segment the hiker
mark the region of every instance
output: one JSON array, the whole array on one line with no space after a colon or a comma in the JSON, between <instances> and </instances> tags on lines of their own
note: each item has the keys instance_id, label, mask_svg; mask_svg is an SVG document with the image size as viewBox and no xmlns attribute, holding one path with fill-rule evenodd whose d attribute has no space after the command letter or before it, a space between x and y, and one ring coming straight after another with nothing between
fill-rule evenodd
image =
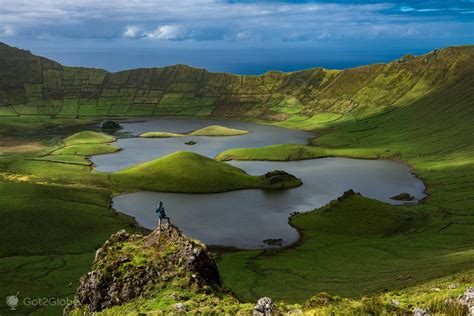
<instances>
[{"instance_id":1,"label":"hiker","mask_svg":"<svg viewBox=\"0 0 474 316\"><path fill-rule=\"evenodd\" d=\"M157 207L156 212L158 215L159 220L158 227L161 229L162 220L165 219L167 219L168 223L168 225L171 225L170 220L170 218L166 215L164 206L162 201L160 201L158 208Z\"/></svg>"}]
</instances>

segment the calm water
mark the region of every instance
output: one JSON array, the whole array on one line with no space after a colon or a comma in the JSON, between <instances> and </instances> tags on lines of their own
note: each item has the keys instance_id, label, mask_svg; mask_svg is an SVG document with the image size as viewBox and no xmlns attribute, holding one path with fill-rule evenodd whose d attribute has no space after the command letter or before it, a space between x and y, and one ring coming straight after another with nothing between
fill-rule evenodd
<instances>
[{"instance_id":1,"label":"calm water","mask_svg":"<svg viewBox=\"0 0 474 316\"><path fill-rule=\"evenodd\" d=\"M239 136L215 137L198 137L194 136L186 137L153 139L136 137L120 139L114 144L125 150L114 154L93 156L91 160L96 166L96 170L102 172L117 171L136 164L152 160L180 150L192 151L209 157L213 157L222 151L233 148L254 147L260 147L274 144L287 143L307 144L313 134L301 131L292 130L276 127L243 122L222 120L171 118L162 118L139 122L121 123L125 131L133 135L138 135L150 131L159 131L183 133L193 131L211 125L218 125L245 130L251 133ZM198 144L190 146L184 143L193 139Z\"/></svg>"},{"instance_id":2,"label":"calm water","mask_svg":"<svg viewBox=\"0 0 474 316\"><path fill-rule=\"evenodd\" d=\"M384 160L363 160L340 158L326 158L291 162L229 162L251 174L262 174L268 171L279 169L284 170L302 179L304 184L300 187L291 190L267 192L259 190L246 190L214 194L190 194L147 192L140 192L118 196L113 199L113 207L121 212L135 217L139 224L152 230L156 225L157 219L154 211L159 201L164 201L167 212L173 222L188 235L209 244L249 248L269 247L262 240L283 238L283 245L291 244L298 239L298 232L288 225L288 215L294 211L307 211L321 206L338 197L345 191L351 189L368 197L394 204L401 204L389 198L404 191L419 199L423 197L424 184L414 176L406 165L397 162ZM119 140L116 144L124 149L118 153L93 157L99 171L119 170L136 163L150 160L178 150L190 150L212 157L223 150L238 147L257 147L265 145L281 143L306 143L311 134L303 132L242 122L176 119L157 119L159 120L123 124L126 130L134 134L155 130L181 132L190 131L212 124L216 124L252 131L248 135L228 137L189 137L199 143L193 146L183 145L189 138L147 139L131 138Z\"/></svg>"}]
</instances>

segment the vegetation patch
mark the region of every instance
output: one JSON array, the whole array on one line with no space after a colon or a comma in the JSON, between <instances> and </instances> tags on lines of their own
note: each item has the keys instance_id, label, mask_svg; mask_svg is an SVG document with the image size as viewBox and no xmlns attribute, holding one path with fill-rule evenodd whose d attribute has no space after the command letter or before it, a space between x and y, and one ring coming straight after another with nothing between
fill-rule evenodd
<instances>
[{"instance_id":1,"label":"vegetation patch","mask_svg":"<svg viewBox=\"0 0 474 316\"><path fill-rule=\"evenodd\" d=\"M69 146L71 145L84 144L91 144L108 143L112 142L116 140L115 137L101 133L96 132L92 131L84 131L75 134L64 139L64 143Z\"/></svg>"},{"instance_id":2,"label":"vegetation patch","mask_svg":"<svg viewBox=\"0 0 474 316\"><path fill-rule=\"evenodd\" d=\"M100 143L94 144L96 143L88 143L82 144L70 145L56 150L51 153L51 155L68 155L89 156L103 154L111 153L116 152L120 150L120 148L109 144Z\"/></svg>"},{"instance_id":3,"label":"vegetation patch","mask_svg":"<svg viewBox=\"0 0 474 316\"><path fill-rule=\"evenodd\" d=\"M172 137L195 136L235 136L247 134L249 132L242 130L229 128L221 126L216 125L212 125L192 132L186 133L181 133L159 132L147 132L140 135L140 137L151 138L162 138Z\"/></svg>"},{"instance_id":4,"label":"vegetation patch","mask_svg":"<svg viewBox=\"0 0 474 316\"><path fill-rule=\"evenodd\" d=\"M328 156L328 151L323 148L314 146L294 144L280 144L278 145L274 145L257 148L240 148L227 150L217 155L215 159L220 161L239 160L257 160L280 161L290 161L310 159L326 157Z\"/></svg>"}]
</instances>

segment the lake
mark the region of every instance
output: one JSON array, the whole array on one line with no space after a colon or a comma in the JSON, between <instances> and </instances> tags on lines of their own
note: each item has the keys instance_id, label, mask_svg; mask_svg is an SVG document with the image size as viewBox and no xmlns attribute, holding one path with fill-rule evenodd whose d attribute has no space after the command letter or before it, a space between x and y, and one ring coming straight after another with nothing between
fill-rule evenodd
<instances>
[{"instance_id":1,"label":"lake","mask_svg":"<svg viewBox=\"0 0 474 316\"><path fill-rule=\"evenodd\" d=\"M298 232L288 224L288 216L293 211L306 211L323 206L349 189L359 192L365 196L393 204L404 204L389 198L403 192L409 193L415 197L414 202L424 197L424 184L410 172L409 167L399 162L384 160L366 160L342 158L322 158L302 161L282 162L252 161L233 161L229 163L244 170L248 173L258 175L274 170L284 170L298 177L303 181L303 185L297 188L281 191L245 190L213 194L192 194L149 192L139 192L113 197L113 207L118 211L134 217L141 226L151 229L155 228L158 220L154 211L159 201L164 201L167 213L175 224L186 234L207 244L242 248L247 249L272 247L262 241L269 239L282 239L281 245L288 245L298 240ZM187 132L211 125L219 125L251 131L248 135L221 137L193 137L150 139L134 137L120 139L114 144L124 149L116 153L91 157L98 171L114 171L123 169L138 163L149 161L179 150L188 150L212 157L227 149L242 147L256 147L284 143L306 144L313 134L305 132L251 123L223 120L167 118L122 123L124 130L133 136L149 131ZM198 143L192 146L183 144L192 139Z\"/></svg>"}]
</instances>

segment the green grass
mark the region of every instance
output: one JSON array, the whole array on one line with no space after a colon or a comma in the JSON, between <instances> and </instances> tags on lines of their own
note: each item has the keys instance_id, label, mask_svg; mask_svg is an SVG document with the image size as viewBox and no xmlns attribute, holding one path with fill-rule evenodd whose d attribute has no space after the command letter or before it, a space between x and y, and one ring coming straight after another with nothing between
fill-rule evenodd
<instances>
[{"instance_id":1,"label":"green grass","mask_svg":"<svg viewBox=\"0 0 474 316\"><path fill-rule=\"evenodd\" d=\"M89 156L103 154L111 153L116 152L120 150L120 148L112 145L100 143L94 144L96 143L86 143L80 144L70 145L56 150L51 153L51 155L68 155Z\"/></svg>"},{"instance_id":2,"label":"green grass","mask_svg":"<svg viewBox=\"0 0 474 316\"><path fill-rule=\"evenodd\" d=\"M69 146L71 145L84 144L90 144L109 143L115 141L115 138L112 136L92 131L84 131L75 134L71 136L64 139L64 143Z\"/></svg>"},{"instance_id":3,"label":"green grass","mask_svg":"<svg viewBox=\"0 0 474 316\"><path fill-rule=\"evenodd\" d=\"M141 134L140 137L149 138L164 138L177 137L181 137L185 136L183 134L164 132L148 132Z\"/></svg>"},{"instance_id":4,"label":"green grass","mask_svg":"<svg viewBox=\"0 0 474 316\"><path fill-rule=\"evenodd\" d=\"M360 195L349 195L341 198L332 202L325 206L312 212L302 213L292 217L291 224L295 226L302 232L304 236L310 236L314 231L318 234L324 233L359 236L366 238L372 236L390 236L395 234L404 232L418 226L423 218L417 211L413 210L409 207L399 206L394 206L375 200L366 198Z\"/></svg>"},{"instance_id":5,"label":"green grass","mask_svg":"<svg viewBox=\"0 0 474 316\"><path fill-rule=\"evenodd\" d=\"M358 223L360 214L379 210L380 206L368 204L364 206L356 204L345 210L350 211L354 206L361 209L356 213L350 212L336 221L311 213L300 218L316 220L295 220L295 225L302 228L305 238L296 247L278 252L239 252L225 255L219 266L228 286L241 298L250 302L264 295L291 302L302 302L319 291L346 297L360 297L420 284L432 279L471 269L474 264L474 197L472 190L474 182L474 117L471 112L474 99L471 87L474 83L472 77L454 83L443 91L427 96L410 105L369 118L355 121L334 122L329 129L321 129L313 142L332 155L339 156L367 158L386 158L406 161L427 186L428 198L418 205L406 206L401 209L422 213L426 218L417 226L398 234L386 236L372 235L360 236L351 232L351 223ZM371 226L377 226L369 217L363 230L370 231ZM384 219L380 218L380 224L383 228Z\"/></svg>"},{"instance_id":6,"label":"green grass","mask_svg":"<svg viewBox=\"0 0 474 316\"><path fill-rule=\"evenodd\" d=\"M260 177L248 175L242 170L227 164L219 162L192 152L177 152L167 156L120 171L111 174L112 181L121 188L171 192L185 192L200 193L223 192L233 190L248 188L257 188L261 186L262 182Z\"/></svg>"},{"instance_id":7,"label":"green grass","mask_svg":"<svg viewBox=\"0 0 474 316\"><path fill-rule=\"evenodd\" d=\"M5 297L19 292L21 301L25 297L36 298L49 297L72 298L80 276L89 268L95 251L108 237L112 233L124 227L132 228L130 219L115 212L109 208L109 192L105 190L88 188L0 181L0 258L0 296ZM38 310L46 315L60 314L63 306L52 306ZM37 309L20 304L18 313L30 312ZM5 304L0 304L0 311L8 315Z\"/></svg>"},{"instance_id":8,"label":"green grass","mask_svg":"<svg viewBox=\"0 0 474 316\"><path fill-rule=\"evenodd\" d=\"M157 131L153 132L147 132L140 135L140 137L151 138L165 138L172 137L195 136L235 136L247 134L249 132L242 130L229 128L221 126L216 125L212 125L192 132L186 133L179 133L161 132Z\"/></svg>"},{"instance_id":9,"label":"green grass","mask_svg":"<svg viewBox=\"0 0 474 316\"><path fill-rule=\"evenodd\" d=\"M31 158L31 160L35 160L52 162L56 162L70 164L76 164L80 165L91 166L92 164L89 160L84 157L79 155L65 154L53 154L55 155L50 155L39 157Z\"/></svg>"},{"instance_id":10,"label":"green grass","mask_svg":"<svg viewBox=\"0 0 474 316\"><path fill-rule=\"evenodd\" d=\"M244 148L230 149L218 154L215 159L220 161L237 160L257 160L280 161L292 161L327 157L328 153L325 149L318 147L306 145L290 144L277 144L279 145L274 145L257 148Z\"/></svg>"},{"instance_id":11,"label":"green grass","mask_svg":"<svg viewBox=\"0 0 474 316\"><path fill-rule=\"evenodd\" d=\"M189 135L194 136L236 136L246 134L248 133L248 131L236 129L229 128L221 126L216 125L212 125L189 133Z\"/></svg>"}]
</instances>

